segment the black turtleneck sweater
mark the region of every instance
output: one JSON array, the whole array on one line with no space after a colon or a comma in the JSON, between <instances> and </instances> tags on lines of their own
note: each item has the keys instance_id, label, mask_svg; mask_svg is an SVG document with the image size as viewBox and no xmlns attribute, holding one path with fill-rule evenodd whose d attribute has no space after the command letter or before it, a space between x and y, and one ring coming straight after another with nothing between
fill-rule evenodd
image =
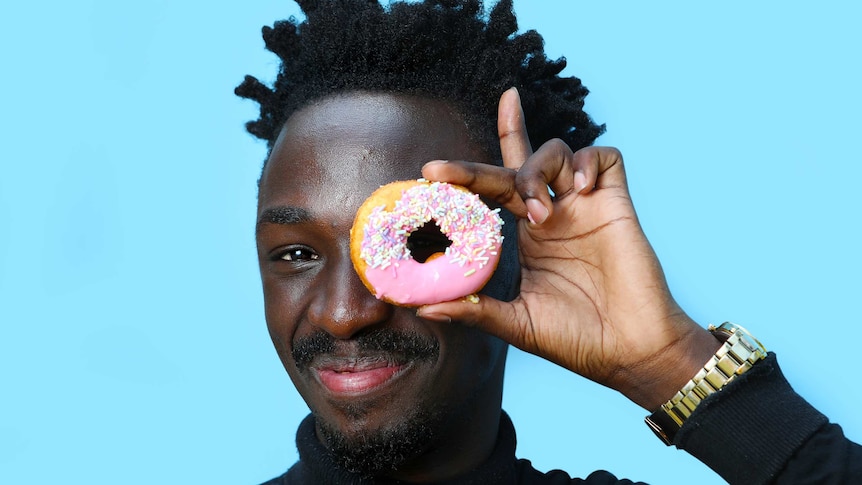
<instances>
[{"instance_id":1,"label":"black turtleneck sweater","mask_svg":"<svg viewBox=\"0 0 862 485\"><path fill-rule=\"evenodd\" d=\"M717 393L704 400L676 436L674 444L695 456L732 484L750 484L773 483L862 484L862 447L847 440L839 426L827 422L826 418L792 390L779 369L774 355L770 354L767 359ZM469 473L441 483L449 485L534 484L560 485L567 484L633 484L628 480L619 480L607 471L596 471L584 479L574 478L559 470L543 473L534 469L528 461L515 457L516 440L514 427L506 414L502 413L499 433L494 451L487 461ZM391 485L405 483L396 481L365 479L340 468L316 437L314 417L308 416L300 425L297 435L299 461L283 475L267 482L263 485L347 484L354 485Z\"/></svg>"}]
</instances>

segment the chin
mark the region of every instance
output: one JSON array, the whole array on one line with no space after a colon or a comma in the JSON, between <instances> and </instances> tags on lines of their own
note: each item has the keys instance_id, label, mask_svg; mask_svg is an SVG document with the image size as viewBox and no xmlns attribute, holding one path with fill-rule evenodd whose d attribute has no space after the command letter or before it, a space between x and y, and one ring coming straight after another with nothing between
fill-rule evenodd
<instances>
[{"instance_id":1,"label":"chin","mask_svg":"<svg viewBox=\"0 0 862 485\"><path fill-rule=\"evenodd\" d=\"M330 450L337 461L347 470L369 476L379 476L399 469L406 463L419 457L434 447L435 439L438 435L444 420L442 413L430 411L426 409L416 409L406 413L402 413L394 419L385 421L382 425L372 427L367 419L367 413L360 409L351 410L361 417L349 421L346 426L330 422L325 417L315 414L318 438Z\"/></svg>"}]
</instances>

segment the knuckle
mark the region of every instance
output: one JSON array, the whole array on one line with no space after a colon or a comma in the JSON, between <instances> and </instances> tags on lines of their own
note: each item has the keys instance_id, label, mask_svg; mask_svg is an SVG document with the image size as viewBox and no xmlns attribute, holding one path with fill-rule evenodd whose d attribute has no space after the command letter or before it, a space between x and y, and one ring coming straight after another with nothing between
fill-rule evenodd
<instances>
[{"instance_id":1,"label":"knuckle","mask_svg":"<svg viewBox=\"0 0 862 485\"><path fill-rule=\"evenodd\" d=\"M517 126L513 124L507 124L507 125L498 130L498 135L501 140L505 140L513 136L521 136L521 131Z\"/></svg>"},{"instance_id":2,"label":"knuckle","mask_svg":"<svg viewBox=\"0 0 862 485\"><path fill-rule=\"evenodd\" d=\"M588 147L592 152L601 157L619 160L620 162L622 159L622 154L619 149L615 147L607 146L594 146L592 147Z\"/></svg>"},{"instance_id":3,"label":"knuckle","mask_svg":"<svg viewBox=\"0 0 862 485\"><path fill-rule=\"evenodd\" d=\"M518 186L518 180L516 177L513 183L506 184L506 185L502 193L501 192L500 202L504 204L511 203L519 198L520 190Z\"/></svg>"},{"instance_id":4,"label":"knuckle","mask_svg":"<svg viewBox=\"0 0 862 485\"><path fill-rule=\"evenodd\" d=\"M615 147L599 147L604 151L605 155L609 157L614 159L620 163L622 162L623 158L621 151Z\"/></svg>"},{"instance_id":5,"label":"knuckle","mask_svg":"<svg viewBox=\"0 0 862 485\"><path fill-rule=\"evenodd\" d=\"M547 185L541 177L539 172L527 173L529 172L519 172L519 173L515 181L515 187L523 199L536 198L543 192L547 195Z\"/></svg>"},{"instance_id":6,"label":"knuckle","mask_svg":"<svg viewBox=\"0 0 862 485\"><path fill-rule=\"evenodd\" d=\"M559 138L553 138L544 143L540 150L548 154L551 158L564 159L570 158L573 152L566 142Z\"/></svg>"}]
</instances>

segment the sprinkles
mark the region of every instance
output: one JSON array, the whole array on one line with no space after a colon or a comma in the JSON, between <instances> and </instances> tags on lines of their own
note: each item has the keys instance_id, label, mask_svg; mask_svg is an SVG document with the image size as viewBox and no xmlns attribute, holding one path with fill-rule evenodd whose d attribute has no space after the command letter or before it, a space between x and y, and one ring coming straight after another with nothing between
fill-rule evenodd
<instances>
[{"instance_id":1,"label":"sprinkles","mask_svg":"<svg viewBox=\"0 0 862 485\"><path fill-rule=\"evenodd\" d=\"M433 220L439 227L442 233L453 242L444 250L450 264L456 264L461 267L475 263L481 268L488 264L491 256L496 256L503 239L501 232L503 221L499 214L500 209L489 209L477 195L457 188L447 183L431 182L405 189L391 211L386 211L384 204L373 209L364 228L364 235L361 245L360 256L369 267L385 269L391 266L394 273L398 262L413 258L407 246L407 240L412 232ZM465 278L477 271L471 268L464 273Z\"/></svg>"}]
</instances>

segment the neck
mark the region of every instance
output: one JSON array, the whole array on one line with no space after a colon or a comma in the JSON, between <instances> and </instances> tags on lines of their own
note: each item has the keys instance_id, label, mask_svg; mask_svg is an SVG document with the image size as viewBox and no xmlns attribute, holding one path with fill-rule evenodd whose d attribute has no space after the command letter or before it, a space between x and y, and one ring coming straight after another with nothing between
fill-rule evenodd
<instances>
[{"instance_id":1,"label":"neck","mask_svg":"<svg viewBox=\"0 0 862 485\"><path fill-rule=\"evenodd\" d=\"M502 358L494 369L490 378L485 381L486 385L475 389L472 395L465 398L469 404L461 403L455 407L462 409L457 413L447 413L446 420L439 427L443 432L435 437L433 447L415 458L406 462L386 477L410 483L424 483L448 480L479 468L494 453L500 430L502 398L502 385L506 358Z\"/></svg>"},{"instance_id":2,"label":"neck","mask_svg":"<svg viewBox=\"0 0 862 485\"><path fill-rule=\"evenodd\" d=\"M469 433L458 433L458 437L453 436L447 440L437 442L434 447L421 455L404 463L400 468L386 477L410 483L425 483L449 480L476 469L489 459L494 451L499 431L501 412L499 406L495 412L487 412L480 416L462 416L450 423L453 429L461 430L473 430Z\"/></svg>"}]
</instances>

